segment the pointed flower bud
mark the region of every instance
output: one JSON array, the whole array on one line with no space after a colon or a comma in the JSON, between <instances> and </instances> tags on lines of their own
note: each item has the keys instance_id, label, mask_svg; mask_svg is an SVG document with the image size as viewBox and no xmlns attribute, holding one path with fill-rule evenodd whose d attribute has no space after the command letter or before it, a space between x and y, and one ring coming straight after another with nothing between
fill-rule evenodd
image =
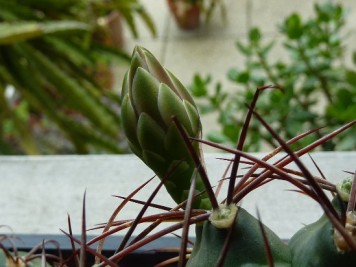
<instances>
[{"instance_id":1,"label":"pointed flower bud","mask_svg":"<svg viewBox=\"0 0 356 267\"><path fill-rule=\"evenodd\" d=\"M124 79L122 91L122 122L131 150L162 179L169 175L165 183L165 187L174 200L178 203L186 200L195 166L190 154L176 126L171 119L174 115L182 125L189 136L197 138L201 138L201 121L195 104L189 93L176 77L162 66L154 56L147 50L141 47L136 47L133 52L131 65ZM204 194L197 198L194 204L194 208L201 208L210 209L210 202ZM204 186L199 178L196 189L197 193L204 191ZM194 147L198 155L202 158L199 145L195 142Z\"/></svg>"}]
</instances>

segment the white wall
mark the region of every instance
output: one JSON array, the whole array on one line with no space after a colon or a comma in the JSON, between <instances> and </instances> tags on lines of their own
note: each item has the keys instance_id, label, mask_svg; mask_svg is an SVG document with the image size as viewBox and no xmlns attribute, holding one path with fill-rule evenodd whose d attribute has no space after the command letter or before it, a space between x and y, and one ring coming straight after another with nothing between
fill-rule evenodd
<instances>
[{"instance_id":1,"label":"white wall","mask_svg":"<svg viewBox=\"0 0 356 267\"><path fill-rule=\"evenodd\" d=\"M106 221L120 201L111 196L120 194L126 196L146 180L153 176L152 172L134 156L126 155L117 156L63 156L15 157L0 157L0 225L9 225L15 233L35 233L60 234L59 227L67 231L67 212L71 215L72 222L75 234L80 232L82 201L85 189L87 193L87 227ZM293 187L283 182L274 182L253 193L243 200L242 206L254 214L257 206L260 211L263 222L278 233L283 238L288 238L305 223L311 222L320 216L321 212L319 206L308 198L287 190ZM339 181L347 176L342 170L354 171L356 167L356 152L324 153L311 154L330 181ZM226 154L208 154L206 158L209 174L214 184L221 178L227 162L215 158L220 157L232 157ZM173 202L163 189L153 202L169 206L174 206ZM139 209L138 205L130 204L119 218L133 218ZM157 179L140 193L136 197L142 200L146 200L158 183ZM313 173L318 174L310 159L304 156L307 165ZM225 195L223 190L220 199ZM7 231L3 227L0 232ZM150 213L158 211L153 209Z\"/></svg>"}]
</instances>

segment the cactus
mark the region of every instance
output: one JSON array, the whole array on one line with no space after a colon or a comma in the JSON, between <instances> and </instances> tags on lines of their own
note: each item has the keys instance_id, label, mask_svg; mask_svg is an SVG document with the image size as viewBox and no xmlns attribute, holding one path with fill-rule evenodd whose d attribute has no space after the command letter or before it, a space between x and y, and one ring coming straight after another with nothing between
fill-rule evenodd
<instances>
[{"instance_id":1,"label":"cactus","mask_svg":"<svg viewBox=\"0 0 356 267\"><path fill-rule=\"evenodd\" d=\"M293 255L292 259L294 266L307 267L314 267L321 266L325 267L342 266L355 266L356 262L356 252L350 248L348 244L336 229L325 214L315 222L304 227L295 234L290 240L289 245ZM340 215L345 212L350 193L350 179L345 179L338 187L338 191L339 195L333 199L332 204ZM352 238L356 241L356 227L355 212L350 212L352 213L343 215L346 216L345 229L348 229L347 218L352 218L351 225L351 229L350 233ZM348 195L346 202L339 196L343 196Z\"/></svg>"},{"instance_id":2,"label":"cactus","mask_svg":"<svg viewBox=\"0 0 356 267\"><path fill-rule=\"evenodd\" d=\"M66 267L63 260L61 251L58 242L54 240L44 240L34 246L29 250L25 249L18 249L16 245L17 241L22 239L12 234L6 234L2 233L4 234L0 234L0 267L46 267L57 266ZM54 245L57 249L57 253L50 253L46 252L46 246L49 244ZM5 225L0 225L0 231L3 228L7 228L11 230L11 228Z\"/></svg>"},{"instance_id":3,"label":"cactus","mask_svg":"<svg viewBox=\"0 0 356 267\"><path fill-rule=\"evenodd\" d=\"M268 266L268 262L265 251L265 246L260 229L258 220L248 213L247 211L240 207L238 211L237 217L233 225L234 229L231 242L224 262L226 266L260 266ZM196 240L193 251L187 266L196 267L203 266L201 267L209 266L213 263L217 262L228 234L227 229L220 229L214 226L210 221L206 221L203 225L198 225L196 231ZM275 266L282 267L290 266L291 257L289 248L286 244L282 242L278 236L268 228L264 226L272 253Z\"/></svg>"},{"instance_id":4,"label":"cactus","mask_svg":"<svg viewBox=\"0 0 356 267\"><path fill-rule=\"evenodd\" d=\"M325 267L342 266L355 266L356 262L356 255L355 251L348 251L344 252L339 250L336 245L334 237L334 228L325 214L320 219L313 223L304 227L295 234L290 240L289 245L293 256L292 258L293 266L307 267L317 267L321 266ZM335 203L339 201L334 201Z\"/></svg>"},{"instance_id":5,"label":"cactus","mask_svg":"<svg viewBox=\"0 0 356 267\"><path fill-rule=\"evenodd\" d=\"M50 267L51 265L47 263L45 259L41 259L41 255L38 256L40 257L35 257L31 258L29 254L25 252L21 251L17 251L17 253L16 254L5 250L5 249L0 250L0 266L3 267L37 267L46 266Z\"/></svg>"},{"instance_id":6,"label":"cactus","mask_svg":"<svg viewBox=\"0 0 356 267\"><path fill-rule=\"evenodd\" d=\"M356 179L348 180L338 186L312 176L298 158L356 124L355 120L298 151L292 151L288 146L314 132L304 133L286 142L282 140L254 109L259 93L271 86L258 89L247 114L237 149L230 149L201 139L201 125L199 115L193 100L187 91L174 75L162 67L156 58L147 49L136 47L133 53L131 66L124 79L122 94L122 121L132 151L159 176L174 200L179 204L186 201L185 211L175 216L183 221L153 236L158 237L173 230L183 228L181 254L179 258L180 266L250 266L291 266L295 267L314 266L356 266L356 216L354 211L356 199ZM317 222L307 225L295 234L287 245L271 230L259 220L237 205L247 193L275 179L283 179L294 185L302 192L319 202L325 213ZM235 154L227 197L219 207L215 196L210 194L211 188L208 178L201 171L196 184L194 175L204 167L202 153L200 147L201 142ZM244 141L252 114L258 119L281 146L263 159L258 159L242 151ZM189 225L196 223L196 241L188 261L186 262L187 236ZM247 159L254 164L246 174L234 185L241 156ZM268 159L280 152L284 149L288 156L274 164L267 163ZM284 167L291 162L295 162L301 171L291 173ZM119 260L125 252L133 251L131 246L124 249L110 259ZM132 247L138 247L152 240L147 238L134 242ZM336 196L332 202L326 197L324 190L331 190ZM134 223L138 223L143 217L137 217ZM140 238L148 234L152 229L148 229ZM169 210L166 215L168 220L172 214ZM164 215L159 215L159 221L164 220ZM147 202L143 208L147 208L151 202ZM261 167L265 170L256 173ZM191 193L195 189L195 198ZM346 202L348 209L343 208Z\"/></svg>"}]
</instances>

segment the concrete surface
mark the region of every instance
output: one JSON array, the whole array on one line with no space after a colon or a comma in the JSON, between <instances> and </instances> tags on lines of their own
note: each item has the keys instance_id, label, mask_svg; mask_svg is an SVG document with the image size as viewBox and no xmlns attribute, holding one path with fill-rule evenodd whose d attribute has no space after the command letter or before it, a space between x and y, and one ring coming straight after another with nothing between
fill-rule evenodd
<instances>
[{"instance_id":1,"label":"concrete surface","mask_svg":"<svg viewBox=\"0 0 356 267\"><path fill-rule=\"evenodd\" d=\"M28 234L60 234L59 228L67 230L67 213L71 216L74 233L80 233L82 202L84 192L86 191L86 204L87 224L89 228L99 223L105 222L121 200L116 199L111 195L119 195L126 196L141 184L154 175L140 160L127 154L118 156L48 156L26 157L0 157L0 225L10 226L15 233ZM287 190L293 187L284 182L274 182L246 196L241 205L255 215L256 207L260 210L262 221L278 233L283 238L288 238L305 223L311 222L320 216L321 210L317 204L308 198ZM356 152L326 153L312 153L312 156L330 181L337 182L348 176L342 170L355 171L356 165ZM216 158L232 158L229 154L206 154L206 161L213 186L221 178L228 162ZM123 211L117 219L126 219L135 217L140 208L138 204L130 204ZM158 183L157 178L135 197L145 201ZM173 202L163 189L153 202L173 207ZM318 174L310 159L304 156L305 163L314 174ZM223 189L218 199L223 199L227 190ZM148 214L157 213L157 210L151 209ZM8 229L3 227L0 232L8 232ZM97 231L89 234L97 234Z\"/></svg>"}]
</instances>

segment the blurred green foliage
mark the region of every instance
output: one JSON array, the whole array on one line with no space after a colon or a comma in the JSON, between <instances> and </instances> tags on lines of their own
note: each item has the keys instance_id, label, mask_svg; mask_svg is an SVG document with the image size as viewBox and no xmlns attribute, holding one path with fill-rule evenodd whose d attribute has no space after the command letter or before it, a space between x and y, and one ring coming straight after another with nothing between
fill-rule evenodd
<instances>
[{"instance_id":1,"label":"blurred green foliage","mask_svg":"<svg viewBox=\"0 0 356 267\"><path fill-rule=\"evenodd\" d=\"M247 42L236 42L237 49L246 59L244 69L232 68L227 73L228 78L236 85L233 91L224 90L220 82L213 84L211 76L205 77L196 74L190 87L191 91L195 97L201 100L200 110L203 114L217 112L220 131L208 132L208 138L212 141L223 143L235 143L244 120L244 116L246 112L246 103L250 103L256 88L269 84L278 85L284 90L265 91L261 94L257 104L257 110L263 117L285 139L289 139L307 130L323 127L312 136L299 142L299 147L309 143L339 126L356 119L356 71L346 66L344 60L345 43L341 34L345 23L345 11L341 4L334 4L330 2L324 4L315 4L315 16L307 20L303 20L299 14L295 13L285 18L279 29L284 39L283 47L278 46L275 40L270 41L262 36L260 29L252 28L249 33ZM276 147L275 141L257 121L253 120L247 139L245 148L250 151L259 151L262 145ZM323 145L321 149L326 150L356 150L356 131L355 127L342 135ZM272 58L271 54L272 49L280 49L279 54L288 55L285 60ZM352 59L356 65L356 53Z\"/></svg>"},{"instance_id":2,"label":"blurred green foliage","mask_svg":"<svg viewBox=\"0 0 356 267\"><path fill-rule=\"evenodd\" d=\"M119 112L120 102L117 92L112 91L111 84L111 63L128 64L130 57L112 44L108 20L113 11L117 11L126 22L134 36L138 35L135 20L136 16L142 18L151 33L155 36L155 27L150 17L138 0L17 0L0 0L0 148L0 154L46 154L69 153L120 153L127 152L126 143L121 127Z\"/></svg>"}]
</instances>

